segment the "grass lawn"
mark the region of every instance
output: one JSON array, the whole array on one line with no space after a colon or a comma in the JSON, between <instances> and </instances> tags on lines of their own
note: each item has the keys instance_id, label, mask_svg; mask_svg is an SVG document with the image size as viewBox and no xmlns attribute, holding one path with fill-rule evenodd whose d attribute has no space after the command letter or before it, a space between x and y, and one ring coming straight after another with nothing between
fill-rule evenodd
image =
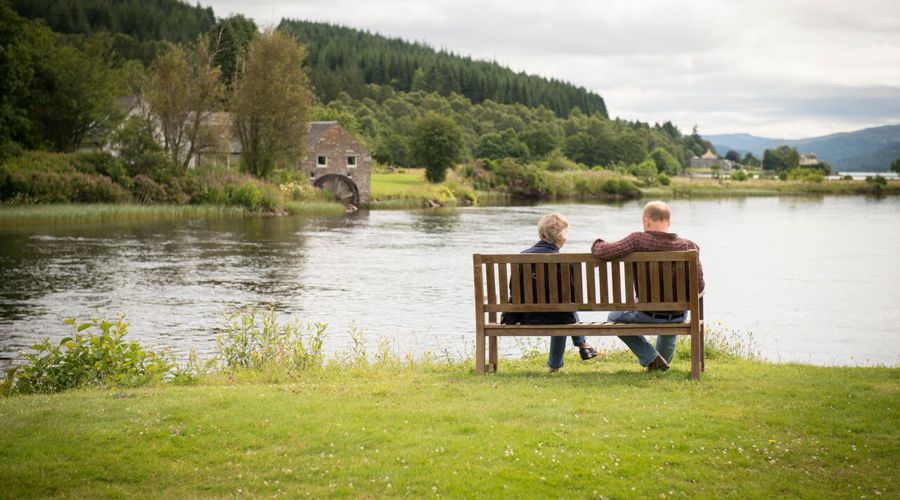
<instances>
[{"instance_id":1,"label":"grass lawn","mask_svg":"<svg viewBox=\"0 0 900 500\"><path fill-rule=\"evenodd\" d=\"M617 353L591 364L568 358L562 373L546 375L543 357L524 361L501 361L500 373L476 377L470 364L454 365L435 362L399 367L330 367L318 372L206 378L191 386L159 385L135 389L86 389L50 396L19 396L0 400L0 497L108 497L183 498L204 497L371 498L394 497L423 498L898 498L900 494L900 368L842 368L763 363L738 359L711 359L700 383L690 382L688 361L678 358L670 371L662 374L644 374L629 355Z\"/></svg>"},{"instance_id":2,"label":"grass lawn","mask_svg":"<svg viewBox=\"0 0 900 500\"><path fill-rule=\"evenodd\" d=\"M427 184L424 177L424 169L406 169L404 173L371 173L371 193L374 198L381 199L404 196L407 192L418 189L427 190Z\"/></svg>"}]
</instances>

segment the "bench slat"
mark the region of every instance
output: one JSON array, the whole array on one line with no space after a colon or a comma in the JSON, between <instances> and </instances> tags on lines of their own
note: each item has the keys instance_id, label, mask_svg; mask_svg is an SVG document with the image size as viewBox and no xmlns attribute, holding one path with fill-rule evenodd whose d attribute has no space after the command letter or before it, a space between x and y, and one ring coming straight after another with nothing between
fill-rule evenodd
<instances>
[{"instance_id":1,"label":"bench slat","mask_svg":"<svg viewBox=\"0 0 900 500\"><path fill-rule=\"evenodd\" d=\"M585 263L586 270L587 300L588 305L596 303L596 271L597 265L593 263ZM605 265L605 263L600 265Z\"/></svg>"},{"instance_id":2,"label":"bench slat","mask_svg":"<svg viewBox=\"0 0 900 500\"><path fill-rule=\"evenodd\" d=\"M687 302L687 277L685 271L685 262L676 262L676 293L678 302Z\"/></svg>"},{"instance_id":3,"label":"bench slat","mask_svg":"<svg viewBox=\"0 0 900 500\"><path fill-rule=\"evenodd\" d=\"M621 273L620 269L621 265L620 262L614 261L610 262L612 283L612 303L622 303L621 286Z\"/></svg>"},{"instance_id":4,"label":"bench slat","mask_svg":"<svg viewBox=\"0 0 900 500\"><path fill-rule=\"evenodd\" d=\"M571 269L568 264L561 264L559 265L561 272L561 288L562 296L560 302L571 304L572 302L572 293L571 286L572 280Z\"/></svg>"},{"instance_id":5,"label":"bench slat","mask_svg":"<svg viewBox=\"0 0 900 500\"><path fill-rule=\"evenodd\" d=\"M510 266L512 289L512 294L511 303L516 304L520 304L522 299L521 292L521 282L519 266L513 262Z\"/></svg>"},{"instance_id":6,"label":"bench slat","mask_svg":"<svg viewBox=\"0 0 900 500\"><path fill-rule=\"evenodd\" d=\"M487 267L487 272L486 272L488 280L488 304L497 304L497 281L494 277L494 267L496 264L489 262L484 266Z\"/></svg>"},{"instance_id":7,"label":"bench slat","mask_svg":"<svg viewBox=\"0 0 900 500\"><path fill-rule=\"evenodd\" d=\"M535 265L533 264L523 264L525 294L524 295L524 304L532 304L534 303Z\"/></svg>"},{"instance_id":8,"label":"bench slat","mask_svg":"<svg viewBox=\"0 0 900 500\"><path fill-rule=\"evenodd\" d=\"M650 301L655 302L661 302L660 291L659 263L649 263L650 269Z\"/></svg>"},{"instance_id":9,"label":"bench slat","mask_svg":"<svg viewBox=\"0 0 900 500\"><path fill-rule=\"evenodd\" d=\"M643 263L636 264L637 270L637 294L639 302L650 302L647 289L647 265Z\"/></svg>"},{"instance_id":10,"label":"bench slat","mask_svg":"<svg viewBox=\"0 0 900 500\"><path fill-rule=\"evenodd\" d=\"M573 297L573 301L578 304L584 303L583 290L584 285L582 277L582 267L586 265L586 266L590 267L592 265L579 262L575 263L573 268L574 272L573 278L575 283L575 297Z\"/></svg>"},{"instance_id":11,"label":"bench slat","mask_svg":"<svg viewBox=\"0 0 900 500\"><path fill-rule=\"evenodd\" d=\"M634 296L635 292L634 283L634 266L630 263L625 263L624 265L625 283L622 292L624 302L630 304L634 303Z\"/></svg>"},{"instance_id":12,"label":"bench slat","mask_svg":"<svg viewBox=\"0 0 900 500\"><path fill-rule=\"evenodd\" d=\"M547 303L546 290L546 278L545 274L546 266L545 264L536 264L537 282L537 303Z\"/></svg>"},{"instance_id":13,"label":"bench slat","mask_svg":"<svg viewBox=\"0 0 900 500\"><path fill-rule=\"evenodd\" d=\"M503 304L507 304L509 302L508 289L509 285L507 267L507 263L498 263L499 271L499 303Z\"/></svg>"},{"instance_id":14,"label":"bench slat","mask_svg":"<svg viewBox=\"0 0 900 500\"><path fill-rule=\"evenodd\" d=\"M662 300L669 302L673 301L674 297L673 288L673 270L671 262L663 262L663 296Z\"/></svg>"},{"instance_id":15,"label":"bench slat","mask_svg":"<svg viewBox=\"0 0 900 500\"><path fill-rule=\"evenodd\" d=\"M559 304L558 277L558 268L559 264L555 263L548 264L549 292L548 303L553 304Z\"/></svg>"},{"instance_id":16,"label":"bench slat","mask_svg":"<svg viewBox=\"0 0 900 500\"><path fill-rule=\"evenodd\" d=\"M609 303L609 282L607 270L608 262L602 262L598 265L599 271L600 303Z\"/></svg>"}]
</instances>

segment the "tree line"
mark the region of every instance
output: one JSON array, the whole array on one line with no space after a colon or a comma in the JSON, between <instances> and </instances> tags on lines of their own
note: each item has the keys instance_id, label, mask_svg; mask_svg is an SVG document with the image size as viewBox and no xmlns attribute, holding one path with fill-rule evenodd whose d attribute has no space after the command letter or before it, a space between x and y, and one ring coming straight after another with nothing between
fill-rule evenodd
<instances>
[{"instance_id":1,"label":"tree line","mask_svg":"<svg viewBox=\"0 0 900 500\"><path fill-rule=\"evenodd\" d=\"M388 86L397 91L414 91L433 92L445 97L453 93L462 95L476 104L489 100L505 104L522 104L529 107L542 106L565 118L575 106L587 114L599 113L606 118L607 112L603 98L597 94L563 81L515 72L494 62L479 61L444 51L438 51L427 45L369 33L365 31L323 23L284 19L279 26L294 34L308 49L307 61L312 85L319 99L327 104L344 91L354 98L365 96L367 83Z\"/></svg>"}]
</instances>

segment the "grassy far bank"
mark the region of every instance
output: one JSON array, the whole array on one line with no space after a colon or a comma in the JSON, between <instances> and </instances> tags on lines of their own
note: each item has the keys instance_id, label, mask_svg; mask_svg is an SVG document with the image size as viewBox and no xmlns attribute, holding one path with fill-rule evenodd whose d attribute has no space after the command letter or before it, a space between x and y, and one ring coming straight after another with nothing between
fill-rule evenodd
<instances>
[{"instance_id":1,"label":"grassy far bank","mask_svg":"<svg viewBox=\"0 0 900 500\"><path fill-rule=\"evenodd\" d=\"M669 186L642 187L642 195L647 196L669 195L680 196L756 195L766 196L800 194L845 195L872 195L876 194L887 195L900 195L900 180L888 180L878 194L873 185L863 180L831 180L820 182L811 182L799 180L751 179L743 181L724 179L673 177Z\"/></svg>"},{"instance_id":2,"label":"grassy far bank","mask_svg":"<svg viewBox=\"0 0 900 500\"><path fill-rule=\"evenodd\" d=\"M39 224L55 224L151 220L173 220L177 219L233 217L258 215L258 213L242 207L215 205L147 205L125 204L48 204L44 205L18 205L0 206L0 227ZM286 202L283 208L290 215L331 215L344 213L344 207L338 203L324 202Z\"/></svg>"},{"instance_id":3,"label":"grassy far bank","mask_svg":"<svg viewBox=\"0 0 900 500\"><path fill-rule=\"evenodd\" d=\"M885 368L844 368L770 364L733 358L712 359L701 383L690 382L687 362L679 359L668 373L651 375L641 372L629 355L611 353L595 363L583 363L570 356L562 373L545 375L543 356L519 361L502 361L500 373L478 378L469 365L426 361L404 366L326 367L320 371L210 376L191 386L156 385L144 388L78 390L52 396L21 396L0 400L0 479L3 497L69 496L368 498L378 497L513 498L775 498L894 498L900 495L900 477L897 473L900 415L900 370Z\"/></svg>"}]
</instances>

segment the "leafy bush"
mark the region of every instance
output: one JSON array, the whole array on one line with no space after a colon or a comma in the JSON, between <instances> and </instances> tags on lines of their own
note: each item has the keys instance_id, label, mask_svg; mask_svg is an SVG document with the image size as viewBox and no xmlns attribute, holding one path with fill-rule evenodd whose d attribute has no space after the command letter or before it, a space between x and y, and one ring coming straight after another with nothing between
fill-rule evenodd
<instances>
[{"instance_id":1,"label":"leafy bush","mask_svg":"<svg viewBox=\"0 0 900 500\"><path fill-rule=\"evenodd\" d=\"M252 180L248 180L234 188L230 198L230 204L241 206L250 210L257 210L262 208L263 198L263 194L256 182Z\"/></svg>"},{"instance_id":2,"label":"leafy bush","mask_svg":"<svg viewBox=\"0 0 900 500\"><path fill-rule=\"evenodd\" d=\"M658 173L656 165L652 159L648 159L638 164L631 165L628 169L628 173L643 180L646 183L652 183L656 181Z\"/></svg>"},{"instance_id":3,"label":"leafy bush","mask_svg":"<svg viewBox=\"0 0 900 500\"><path fill-rule=\"evenodd\" d=\"M151 204L164 203L169 199L165 188L146 175L141 174L135 177L133 190L136 201L142 204Z\"/></svg>"},{"instance_id":4,"label":"leafy bush","mask_svg":"<svg viewBox=\"0 0 900 500\"><path fill-rule=\"evenodd\" d=\"M609 195L615 195L620 197L631 198L638 197L640 194L640 190L634 183L627 179L619 178L610 178L603 182L602 190Z\"/></svg>"},{"instance_id":5,"label":"leafy bush","mask_svg":"<svg viewBox=\"0 0 900 500\"><path fill-rule=\"evenodd\" d=\"M470 188L464 185L454 182L448 181L443 184L452 194L457 200L464 203L477 204L477 197L474 191Z\"/></svg>"},{"instance_id":6,"label":"leafy bush","mask_svg":"<svg viewBox=\"0 0 900 500\"><path fill-rule=\"evenodd\" d=\"M130 201L131 196L125 188L115 182L107 175L97 172L96 168L79 155L58 154L37 152L30 152L8 161L0 167L0 201L8 201L16 199L27 199L36 203L117 203Z\"/></svg>"},{"instance_id":7,"label":"leafy bush","mask_svg":"<svg viewBox=\"0 0 900 500\"><path fill-rule=\"evenodd\" d=\"M671 183L671 178L665 173L667 172L660 172L657 178L657 179L661 185L666 186L670 185Z\"/></svg>"},{"instance_id":8,"label":"leafy bush","mask_svg":"<svg viewBox=\"0 0 900 500\"><path fill-rule=\"evenodd\" d=\"M840 179L845 180L853 180L853 177L850 175L845 175Z\"/></svg>"},{"instance_id":9,"label":"leafy bush","mask_svg":"<svg viewBox=\"0 0 900 500\"><path fill-rule=\"evenodd\" d=\"M323 348L326 326L323 322L304 326L297 319L280 325L272 308L247 307L226 312L222 332L217 338L217 359L229 370L260 369L278 366L299 369L316 369L323 367L325 358Z\"/></svg>"},{"instance_id":10,"label":"leafy bush","mask_svg":"<svg viewBox=\"0 0 900 500\"><path fill-rule=\"evenodd\" d=\"M539 198L548 195L554 194L549 188L549 177L545 171L531 164L523 164L508 158L500 162L496 172L497 177L511 195L523 198Z\"/></svg>"},{"instance_id":11,"label":"leafy bush","mask_svg":"<svg viewBox=\"0 0 900 500\"><path fill-rule=\"evenodd\" d=\"M742 170L736 170L732 172L731 172L730 176L731 180L742 182L748 180L748 176L746 172Z\"/></svg>"},{"instance_id":12,"label":"leafy bush","mask_svg":"<svg viewBox=\"0 0 900 500\"><path fill-rule=\"evenodd\" d=\"M824 181L824 175L821 170L812 168L796 168L788 171L788 178L792 180L798 180L806 182L814 182L819 183Z\"/></svg>"},{"instance_id":13,"label":"leafy bush","mask_svg":"<svg viewBox=\"0 0 900 500\"><path fill-rule=\"evenodd\" d=\"M558 152L547 159L546 166L547 170L553 172L557 172L573 170L579 170L579 165Z\"/></svg>"},{"instance_id":14,"label":"leafy bush","mask_svg":"<svg viewBox=\"0 0 900 500\"><path fill-rule=\"evenodd\" d=\"M10 371L2 387L3 395L17 394L50 393L86 386L105 384L135 386L166 376L174 366L172 359L164 350L156 352L146 348L137 343L124 340L129 325L123 315L114 321L94 318L89 322L80 323L74 318L64 321L73 327L73 334L61 340L58 345L54 345L47 339L33 346L34 353L25 353L27 363Z\"/></svg>"}]
</instances>

